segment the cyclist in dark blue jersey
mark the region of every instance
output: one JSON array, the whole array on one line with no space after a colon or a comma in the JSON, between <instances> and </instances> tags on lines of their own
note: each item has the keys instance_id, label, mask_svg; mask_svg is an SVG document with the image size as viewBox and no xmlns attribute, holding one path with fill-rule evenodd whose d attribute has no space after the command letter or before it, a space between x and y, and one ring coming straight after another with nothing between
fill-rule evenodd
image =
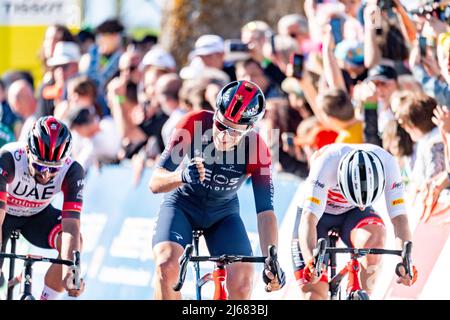
<instances>
[{"instance_id":1,"label":"cyclist in dark blue jersey","mask_svg":"<svg viewBox=\"0 0 450 320\"><path fill-rule=\"evenodd\" d=\"M188 113L179 123L163 153L150 181L149 187L153 193L167 193L161 206L153 238L153 249L156 267L155 284L155 299L176 299L182 296L171 288L176 281L178 273L178 259L182 254L185 246L192 242L192 230L202 229L210 255L232 254L239 255L253 255L248 235L239 214L239 203L237 191L246 179L251 178L256 206L260 244L263 255L267 255L267 249L270 244L278 245L277 223L273 208L273 185L271 177L271 158L268 148L260 136L252 130L254 125L265 113L265 102L263 94L256 84L246 81L234 81L223 87L217 98L215 113L205 110ZM253 266L247 262L228 266L227 287L230 299L249 299L251 293L253 274ZM268 292L280 289L285 284L285 277L283 272L275 278L266 265L263 276Z\"/></svg>"}]
</instances>

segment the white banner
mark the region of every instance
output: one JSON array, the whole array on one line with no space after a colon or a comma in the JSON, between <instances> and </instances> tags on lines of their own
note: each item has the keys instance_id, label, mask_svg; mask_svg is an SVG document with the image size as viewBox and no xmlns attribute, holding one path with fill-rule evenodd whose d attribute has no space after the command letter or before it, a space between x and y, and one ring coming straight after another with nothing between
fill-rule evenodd
<instances>
[{"instance_id":1,"label":"white banner","mask_svg":"<svg viewBox=\"0 0 450 320\"><path fill-rule=\"evenodd\" d=\"M28 26L37 25L49 25L58 23L79 28L81 20L81 9L79 5L80 1L76 0L0 0L0 25L6 25L10 26L17 25L24 25Z\"/></svg>"}]
</instances>

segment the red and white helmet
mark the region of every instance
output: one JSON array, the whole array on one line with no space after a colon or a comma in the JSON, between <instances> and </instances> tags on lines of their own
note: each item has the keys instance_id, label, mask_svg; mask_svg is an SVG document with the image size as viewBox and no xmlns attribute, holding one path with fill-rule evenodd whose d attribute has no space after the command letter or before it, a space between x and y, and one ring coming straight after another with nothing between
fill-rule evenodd
<instances>
[{"instance_id":1,"label":"red and white helmet","mask_svg":"<svg viewBox=\"0 0 450 320\"><path fill-rule=\"evenodd\" d=\"M61 166L70 154L72 145L72 137L70 132L66 125L52 116L46 116L38 119L33 126L28 135L28 145L30 153L34 161L40 162L46 165L53 166Z\"/></svg>"}]
</instances>

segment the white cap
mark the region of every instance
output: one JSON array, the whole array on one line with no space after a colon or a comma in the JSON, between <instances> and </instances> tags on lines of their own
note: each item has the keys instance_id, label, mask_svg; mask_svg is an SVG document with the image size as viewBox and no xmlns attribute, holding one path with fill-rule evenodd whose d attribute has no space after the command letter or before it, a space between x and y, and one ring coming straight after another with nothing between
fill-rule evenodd
<instances>
[{"instance_id":1,"label":"white cap","mask_svg":"<svg viewBox=\"0 0 450 320\"><path fill-rule=\"evenodd\" d=\"M47 60L47 65L51 67L55 66L64 65L70 63L78 63L81 57L80 53L80 49L77 43L73 42L63 42L61 41L56 43L54 51L52 57Z\"/></svg>"},{"instance_id":2,"label":"white cap","mask_svg":"<svg viewBox=\"0 0 450 320\"><path fill-rule=\"evenodd\" d=\"M193 79L201 77L202 74L205 68L205 67L200 57L194 57L191 61L189 65L184 67L181 69L179 74L182 79L186 80Z\"/></svg>"},{"instance_id":3,"label":"white cap","mask_svg":"<svg viewBox=\"0 0 450 320\"><path fill-rule=\"evenodd\" d=\"M195 48L193 52L193 54L197 56L208 55L215 53L219 53L224 52L224 41L220 36L208 34L209 35L203 35L199 37L195 43Z\"/></svg>"},{"instance_id":4,"label":"white cap","mask_svg":"<svg viewBox=\"0 0 450 320\"><path fill-rule=\"evenodd\" d=\"M172 55L160 47L156 46L151 49L151 50L147 52L143 58L141 65L142 69L148 66L153 66L157 68L163 69L174 70L176 67L176 63Z\"/></svg>"}]
</instances>

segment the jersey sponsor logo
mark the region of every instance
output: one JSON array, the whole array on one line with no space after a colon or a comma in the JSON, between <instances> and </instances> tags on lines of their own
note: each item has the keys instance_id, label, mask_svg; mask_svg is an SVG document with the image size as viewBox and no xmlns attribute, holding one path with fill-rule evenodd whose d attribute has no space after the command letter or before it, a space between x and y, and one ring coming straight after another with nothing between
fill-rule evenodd
<instances>
[{"instance_id":1,"label":"jersey sponsor logo","mask_svg":"<svg viewBox=\"0 0 450 320\"><path fill-rule=\"evenodd\" d=\"M221 170L235 173L242 174L243 174L243 172L238 170L234 169L235 167L234 165L230 165L227 167L220 167Z\"/></svg>"},{"instance_id":2,"label":"jersey sponsor logo","mask_svg":"<svg viewBox=\"0 0 450 320\"><path fill-rule=\"evenodd\" d=\"M24 199L20 199L8 194L7 200L7 204L13 206L17 206L29 208L37 208L45 206L50 201L46 201L40 202L32 201Z\"/></svg>"},{"instance_id":3,"label":"jersey sponsor logo","mask_svg":"<svg viewBox=\"0 0 450 320\"><path fill-rule=\"evenodd\" d=\"M182 234L181 236L179 233L178 233L174 231L171 231L172 235L173 233L174 235L177 240L178 241L183 240Z\"/></svg>"},{"instance_id":4,"label":"jersey sponsor logo","mask_svg":"<svg viewBox=\"0 0 450 320\"><path fill-rule=\"evenodd\" d=\"M392 185L391 190L398 188L402 188L403 186L403 182L394 182Z\"/></svg>"},{"instance_id":5,"label":"jersey sponsor logo","mask_svg":"<svg viewBox=\"0 0 450 320\"><path fill-rule=\"evenodd\" d=\"M314 197L308 197L305 199L317 205L320 205L321 201L318 199Z\"/></svg>"},{"instance_id":6,"label":"jersey sponsor logo","mask_svg":"<svg viewBox=\"0 0 450 320\"><path fill-rule=\"evenodd\" d=\"M64 202L62 211L73 211L80 212L82 208L82 204L77 202Z\"/></svg>"},{"instance_id":7,"label":"jersey sponsor logo","mask_svg":"<svg viewBox=\"0 0 450 320\"><path fill-rule=\"evenodd\" d=\"M77 187L84 187L85 183L84 179L81 179L77 181Z\"/></svg>"},{"instance_id":8,"label":"jersey sponsor logo","mask_svg":"<svg viewBox=\"0 0 450 320\"><path fill-rule=\"evenodd\" d=\"M392 206L396 206L404 203L404 199L402 198L398 198L400 199L396 199L392 201Z\"/></svg>"},{"instance_id":9,"label":"jersey sponsor logo","mask_svg":"<svg viewBox=\"0 0 450 320\"><path fill-rule=\"evenodd\" d=\"M83 190L81 190L77 193L76 198L76 199L81 200L83 199Z\"/></svg>"},{"instance_id":10,"label":"jersey sponsor logo","mask_svg":"<svg viewBox=\"0 0 450 320\"><path fill-rule=\"evenodd\" d=\"M13 194L18 196L25 197L33 197L38 200L47 200L52 198L54 194L55 185L42 188L42 194L39 194L39 190L37 186L29 189L29 185L25 184L26 185L22 185L21 181L18 181L18 182L14 189L13 190Z\"/></svg>"},{"instance_id":11,"label":"jersey sponsor logo","mask_svg":"<svg viewBox=\"0 0 450 320\"><path fill-rule=\"evenodd\" d=\"M335 202L345 204L349 203L348 202L342 194L338 192L336 192L329 190L327 196L329 200Z\"/></svg>"},{"instance_id":12,"label":"jersey sponsor logo","mask_svg":"<svg viewBox=\"0 0 450 320\"><path fill-rule=\"evenodd\" d=\"M313 185L316 187L318 187L322 189L324 189L325 185L325 184L317 180L312 180L311 183Z\"/></svg>"}]
</instances>

